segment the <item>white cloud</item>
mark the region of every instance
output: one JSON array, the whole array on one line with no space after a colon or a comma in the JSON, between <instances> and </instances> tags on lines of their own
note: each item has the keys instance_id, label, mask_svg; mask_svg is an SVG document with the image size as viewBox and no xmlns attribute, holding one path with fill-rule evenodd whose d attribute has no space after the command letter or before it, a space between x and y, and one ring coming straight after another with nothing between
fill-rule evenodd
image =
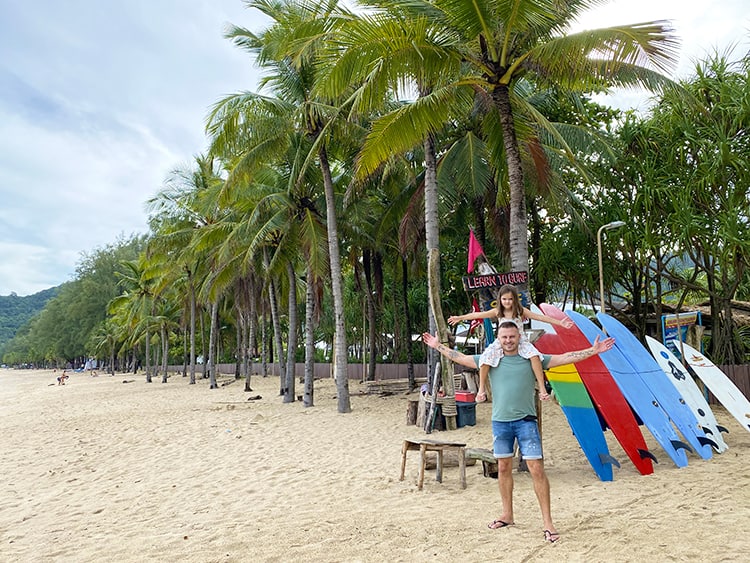
<instances>
[{"instance_id":1,"label":"white cloud","mask_svg":"<svg viewBox=\"0 0 750 563\"><path fill-rule=\"evenodd\" d=\"M258 12L246 9L242 0L131 0L119 3L73 0L66 2L0 2L0 140L0 294L30 294L70 280L81 254L114 242L120 236L146 231L145 201L160 189L169 171L205 150L204 120L210 105L230 92L256 88L258 75L250 55L239 50L222 36L228 22L258 30L265 20Z\"/></svg>"},{"instance_id":2,"label":"white cloud","mask_svg":"<svg viewBox=\"0 0 750 563\"><path fill-rule=\"evenodd\" d=\"M0 255L2 259L0 263L0 277L3 281L3 286L9 288L3 295L7 295L14 291L20 295L32 294L54 286L71 279L72 270L60 269L60 262L72 263L78 257L66 252L64 256L58 255L56 250L47 245L37 245L17 243L8 244L0 241ZM17 291L11 288L26 288L25 292ZM53 284L48 283L50 279L58 280Z\"/></svg>"},{"instance_id":3,"label":"white cloud","mask_svg":"<svg viewBox=\"0 0 750 563\"><path fill-rule=\"evenodd\" d=\"M725 52L728 47L735 46L733 53L735 60L750 50L750 13L745 0L614 0L584 13L574 30L601 28L622 24L641 23L658 20L669 20L680 42L680 57L672 76L674 80L688 79L693 74L695 62L715 52ZM615 90L611 95L595 97L598 101L624 109L632 108L645 112L650 106L649 93L627 90Z\"/></svg>"}]
</instances>

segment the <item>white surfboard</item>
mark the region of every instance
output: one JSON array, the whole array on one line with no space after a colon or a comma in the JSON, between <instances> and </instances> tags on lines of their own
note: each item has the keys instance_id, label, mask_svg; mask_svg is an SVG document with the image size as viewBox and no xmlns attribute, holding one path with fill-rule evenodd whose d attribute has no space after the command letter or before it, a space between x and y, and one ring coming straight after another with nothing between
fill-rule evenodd
<instances>
[{"instance_id":1,"label":"white surfboard","mask_svg":"<svg viewBox=\"0 0 750 563\"><path fill-rule=\"evenodd\" d=\"M673 353L664 345L650 336L646 336L648 347L659 365L680 394L686 405L691 409L706 435L714 444L714 449L719 453L726 451L728 446L723 439L721 430L712 411L703 394L691 376Z\"/></svg>"},{"instance_id":2,"label":"white surfboard","mask_svg":"<svg viewBox=\"0 0 750 563\"><path fill-rule=\"evenodd\" d=\"M702 354L687 344L683 344L684 352L686 361L717 399L738 421L745 430L750 431L750 402L723 372Z\"/></svg>"}]
</instances>

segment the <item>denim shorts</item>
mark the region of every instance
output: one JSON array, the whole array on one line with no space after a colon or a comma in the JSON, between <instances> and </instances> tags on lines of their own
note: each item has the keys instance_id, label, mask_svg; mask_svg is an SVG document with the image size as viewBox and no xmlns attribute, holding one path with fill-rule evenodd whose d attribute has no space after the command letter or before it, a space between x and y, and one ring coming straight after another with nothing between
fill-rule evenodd
<instances>
[{"instance_id":1,"label":"denim shorts","mask_svg":"<svg viewBox=\"0 0 750 563\"><path fill-rule=\"evenodd\" d=\"M514 443L517 439L522 458L530 460L534 460L543 458L541 441L536 420L520 420L506 422L492 421L493 439L493 453L496 458L505 458L512 457L514 452Z\"/></svg>"}]
</instances>

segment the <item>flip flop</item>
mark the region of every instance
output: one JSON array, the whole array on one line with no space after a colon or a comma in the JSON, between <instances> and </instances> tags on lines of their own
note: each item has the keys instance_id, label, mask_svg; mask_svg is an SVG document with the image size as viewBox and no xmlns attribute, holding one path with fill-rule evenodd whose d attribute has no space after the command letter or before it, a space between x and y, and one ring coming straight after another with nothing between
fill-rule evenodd
<instances>
[{"instance_id":1,"label":"flip flop","mask_svg":"<svg viewBox=\"0 0 750 563\"><path fill-rule=\"evenodd\" d=\"M502 528L507 527L513 524L513 523L504 521L499 519L497 519L492 522L488 524L488 528L491 529L498 529Z\"/></svg>"},{"instance_id":2,"label":"flip flop","mask_svg":"<svg viewBox=\"0 0 750 563\"><path fill-rule=\"evenodd\" d=\"M560 538L560 534L557 532L553 532L549 530L544 530L544 538L546 542L553 543L557 542Z\"/></svg>"}]
</instances>

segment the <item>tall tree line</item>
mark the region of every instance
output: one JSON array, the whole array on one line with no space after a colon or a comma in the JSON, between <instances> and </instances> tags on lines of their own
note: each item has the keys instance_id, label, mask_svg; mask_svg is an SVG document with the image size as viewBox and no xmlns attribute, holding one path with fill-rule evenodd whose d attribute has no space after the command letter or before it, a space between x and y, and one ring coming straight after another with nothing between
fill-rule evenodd
<instances>
[{"instance_id":1,"label":"tall tree line","mask_svg":"<svg viewBox=\"0 0 750 563\"><path fill-rule=\"evenodd\" d=\"M113 283L117 288L84 328L99 338L84 345L142 359L148 381L180 357L191 383L203 376L216 386L216 364L230 358L249 389L251 361L278 366L279 392L289 402L296 400L294 363L305 360L303 403L314 405L313 364L317 358L332 361L340 412L350 412L347 362L367 358L367 377L374 378L380 361L423 361L424 351L411 337L427 326L449 338L442 311L463 311L470 305L460 285L469 226L474 228L491 260L501 269L530 272L534 299L565 294L581 303L598 301L595 233L600 225L623 219L622 241L606 245L605 285L631 304L633 326L642 336L646 318L666 302L709 298L715 323L711 351L718 362L744 362L745 346L731 319L731 300L748 298L748 178L746 130L750 119L748 58L731 63L726 53L698 63L694 78L675 84L664 75L676 57L676 37L665 21L570 33L566 30L589 2L412 0L371 2L354 12L335 1L247 1L271 22L259 33L233 25L226 36L265 71L258 92L239 92L216 102L207 115L208 152L174 171L150 203L150 230L138 255L120 261ZM658 100L647 115L624 114L592 102L591 95L612 86L649 88ZM73 350L57 344L44 355L66 357Z\"/></svg>"}]
</instances>

